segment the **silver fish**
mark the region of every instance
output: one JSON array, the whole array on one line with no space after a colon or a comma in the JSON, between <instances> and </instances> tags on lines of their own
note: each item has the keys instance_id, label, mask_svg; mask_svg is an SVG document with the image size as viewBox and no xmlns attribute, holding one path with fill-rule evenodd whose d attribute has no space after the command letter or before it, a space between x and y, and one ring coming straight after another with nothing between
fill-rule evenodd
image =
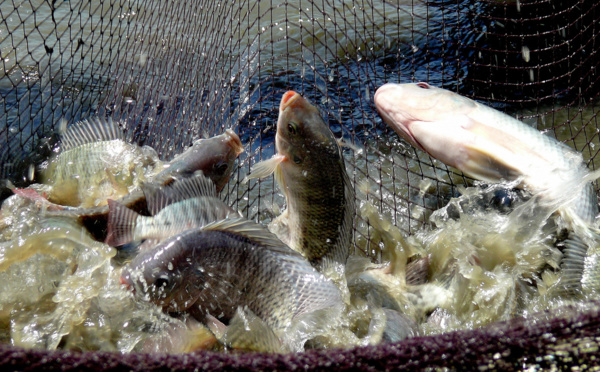
<instances>
[{"instance_id":1,"label":"silver fish","mask_svg":"<svg viewBox=\"0 0 600 372\"><path fill-rule=\"evenodd\" d=\"M341 298L338 288L322 274L317 271L299 254L291 249L260 225L242 218L236 218L217 222L204 227L190 230L167 239L152 249L141 252L123 271L121 281L133 290L136 296L157 304L167 311L186 312L204 323L210 316L226 324L233 319L238 307L247 308L281 336L294 320L318 310L341 306Z\"/></svg>"},{"instance_id":2,"label":"silver fish","mask_svg":"<svg viewBox=\"0 0 600 372\"><path fill-rule=\"evenodd\" d=\"M109 211L106 243L112 246L117 246L134 241L145 239L150 239L159 241L192 228L201 227L209 223L227 218L240 216L237 212L218 198L216 187L212 181L200 172L193 177L183 179L163 187L159 185L147 184L142 187L151 216L143 216L116 201L108 200Z\"/></svg>"},{"instance_id":3,"label":"silver fish","mask_svg":"<svg viewBox=\"0 0 600 372\"><path fill-rule=\"evenodd\" d=\"M510 116L452 92L422 82L414 84L385 84L377 90L374 97L376 108L386 123L392 127L399 135L415 147L474 178L488 182L522 179L522 186L556 208L563 220L575 233L566 241L562 266L564 285L569 288L579 289L587 247L581 240L583 236L590 236L591 227L598 212L598 200L591 184L586 177L589 172L580 153Z\"/></svg>"},{"instance_id":4,"label":"silver fish","mask_svg":"<svg viewBox=\"0 0 600 372\"><path fill-rule=\"evenodd\" d=\"M277 126L276 143L277 155L270 159L257 164L253 167L250 175L245 179L266 177L274 172L276 181L286 198L287 208L275 222L288 227L290 236L279 236L294 249L303 253L314 266L321 270L335 263L344 264L348 257L355 213L355 198L353 189L345 169L344 160L339 146L333 134L322 118L317 108L295 91L288 91L283 95L280 106Z\"/></svg>"},{"instance_id":5,"label":"silver fish","mask_svg":"<svg viewBox=\"0 0 600 372\"><path fill-rule=\"evenodd\" d=\"M209 138L195 141L192 146L181 154L176 156L169 162L164 164L164 169L150 180L155 184L166 185L172 183L174 178L180 179L193 176L194 172L200 171L214 182L218 193L229 180L231 174L234 168L235 161L243 149L240 138L231 129L227 129L223 134ZM48 210L57 215L73 216L78 218L98 240L102 241L106 239L107 227L108 205L86 208L67 207L49 202L43 195L39 195L34 189L13 189L14 192L39 202ZM144 194L140 188L136 187L129 193L115 200L121 204L137 212L143 212L147 210L147 203Z\"/></svg>"}]
</instances>

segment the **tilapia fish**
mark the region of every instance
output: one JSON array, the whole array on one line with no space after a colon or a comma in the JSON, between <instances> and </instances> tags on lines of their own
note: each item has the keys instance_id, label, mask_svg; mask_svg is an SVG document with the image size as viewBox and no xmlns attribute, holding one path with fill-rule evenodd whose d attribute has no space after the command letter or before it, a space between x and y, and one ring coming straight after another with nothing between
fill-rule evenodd
<instances>
[{"instance_id":1,"label":"tilapia fish","mask_svg":"<svg viewBox=\"0 0 600 372\"><path fill-rule=\"evenodd\" d=\"M233 130L227 129L223 134L206 139L200 139L195 141L191 147L170 161L165 169L155 178L155 182L165 183L170 179L176 177L191 177L196 171L201 170L205 176L212 180L215 184L218 192L220 192L228 182L233 170L235 161L244 150L243 146L239 137Z\"/></svg>"},{"instance_id":2,"label":"tilapia fish","mask_svg":"<svg viewBox=\"0 0 600 372\"><path fill-rule=\"evenodd\" d=\"M239 217L238 213L218 198L216 187L212 181L201 173L192 177L175 181L167 186L148 184L142 186L149 210L152 216L144 216L139 214L116 201L108 200L109 209L106 244L117 246L137 240L148 239L159 241L189 229L203 226L209 223L231 217Z\"/></svg>"},{"instance_id":3,"label":"tilapia fish","mask_svg":"<svg viewBox=\"0 0 600 372\"><path fill-rule=\"evenodd\" d=\"M589 172L580 153L514 118L445 89L437 88L421 82L414 84L385 84L376 91L374 100L378 111L386 123L392 127L399 135L415 147L474 178L488 182L510 181L520 179L523 187L557 210L567 226L576 232L565 243L563 263L563 284L568 288L579 289L588 245L582 241L584 236L588 236L598 210L597 196L587 176Z\"/></svg>"},{"instance_id":4,"label":"tilapia fish","mask_svg":"<svg viewBox=\"0 0 600 372\"><path fill-rule=\"evenodd\" d=\"M121 279L138 297L155 303L170 312L186 312L202 322L209 322L215 319L226 324L232 320L239 308L249 311L280 335L302 316L319 310L342 305L338 288L323 275L314 269L302 256L285 245L273 234L260 225L242 218L235 218L214 223L201 228L192 229L167 239L152 249L144 251L125 267Z\"/></svg>"},{"instance_id":5,"label":"tilapia fish","mask_svg":"<svg viewBox=\"0 0 600 372\"><path fill-rule=\"evenodd\" d=\"M332 132L322 118L317 108L295 91L288 91L283 95L280 106L276 137L277 154L272 158L255 165L246 179L266 177L274 172L276 181L286 198L287 210L272 223L285 226L284 233L278 233L279 237L294 249L304 254L311 263L320 270L330 267L335 263L345 264L349 251L355 213L355 202L354 191L347 175L341 150Z\"/></svg>"},{"instance_id":6,"label":"tilapia fish","mask_svg":"<svg viewBox=\"0 0 600 372\"><path fill-rule=\"evenodd\" d=\"M47 196L49 201L60 205L80 207L92 207L106 204L106 198L118 198L128 194L137 183L150 177L162 169L161 164L155 151L151 148L146 146L142 147L125 142L124 137L117 124L110 119L96 118L77 123L66 130L61 136L59 153L41 166L41 182L51 187Z\"/></svg>"},{"instance_id":7,"label":"tilapia fish","mask_svg":"<svg viewBox=\"0 0 600 372\"><path fill-rule=\"evenodd\" d=\"M151 179L153 184L166 185L172 182L174 178L180 179L193 176L194 172L200 171L214 182L218 193L229 180L235 164L235 160L243 150L240 138L231 129L227 129L223 134L206 139L201 139L194 142L192 146L181 154L176 156L169 162L164 165L164 169ZM98 240L106 239L107 219L109 209L108 205L88 208L67 208L57 205L49 205L48 210L61 210L53 214L75 216L80 219L83 223ZM148 210L144 192L138 187L122 197L115 200L138 213L144 213ZM39 195L31 195L33 190L21 189L14 192L22 194L26 193L29 198L44 199Z\"/></svg>"}]
</instances>

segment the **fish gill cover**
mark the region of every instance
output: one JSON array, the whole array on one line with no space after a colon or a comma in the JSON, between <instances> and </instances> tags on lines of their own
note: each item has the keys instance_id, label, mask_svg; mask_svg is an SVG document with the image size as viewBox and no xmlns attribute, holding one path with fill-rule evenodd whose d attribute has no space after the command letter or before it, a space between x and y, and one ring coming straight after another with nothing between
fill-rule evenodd
<instances>
[{"instance_id":1,"label":"fish gill cover","mask_svg":"<svg viewBox=\"0 0 600 372\"><path fill-rule=\"evenodd\" d=\"M241 184L252 165L273 155L279 101L285 90L297 91L317 106L336 137L343 139L343 150L350 177L363 206L355 220L354 243L376 262L383 259L380 226L396 226L404 236L432 231L441 214L431 215L463 192L462 185L473 181L400 140L378 115L373 103L373 94L383 83L424 81L459 93L509 113L582 153L590 170L598 169L600 92L597 68L600 64L600 4L592 0L566 1L532 0L332 1L188 1L158 0L63 1L17 0L0 3L0 177L21 188L39 179L38 167L54 150L62 126L96 115L110 116L121 125L128 141L154 148L162 160L170 160L199 138L217 135L232 127L247 150L239 158L238 169L220 196L250 219L268 223L286 202L271 179ZM590 303L559 307L530 319L516 318L477 329L409 339L398 343L345 350L322 350L287 356L194 354L192 364L180 356L152 356L150 360L184 368L218 368L225 364L265 369L371 366L381 369L401 366L461 368L464 363L478 369L545 369L598 364L598 297L584 299ZM25 369L31 361L65 369L65 361L98 368L100 362L139 370L157 367L149 361L135 365L136 355L101 354L92 357L61 352L28 351L1 345L0 362ZM8 341L10 324L2 324L2 341ZM386 218L380 220L365 212L371 207ZM457 202L442 212L451 215L457 206ZM453 224L444 219L438 226ZM445 314L434 313L442 322ZM4 187L3 199L11 193Z\"/></svg>"}]
</instances>

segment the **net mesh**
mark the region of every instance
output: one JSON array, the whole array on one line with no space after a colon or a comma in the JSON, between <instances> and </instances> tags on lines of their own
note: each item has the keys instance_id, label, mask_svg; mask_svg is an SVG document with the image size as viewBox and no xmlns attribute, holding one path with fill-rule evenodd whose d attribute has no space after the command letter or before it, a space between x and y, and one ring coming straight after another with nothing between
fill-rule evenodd
<instances>
[{"instance_id":1,"label":"net mesh","mask_svg":"<svg viewBox=\"0 0 600 372\"><path fill-rule=\"evenodd\" d=\"M316 104L337 138L344 138L346 158L354 183L367 182L371 191L366 197L408 235L425 224L430 213L445 204L458 185L469 181L463 175L405 144L382 122L373 105L374 90L386 82L424 81L455 91L516 116L581 151L590 169L597 169L600 160L598 80L597 68L600 58L600 4L593 0L567 1L435 0L427 2L414 0L386 1L363 0L327 1L176 1L172 0L38 1L3 1L0 5L0 152L1 176L20 186L36 181L30 167L49 156L57 129L63 121L72 122L95 114L110 115L123 121L129 141L154 147L162 158L169 160L198 138L220 134L228 127L236 130L247 150L239 159L239 169L221 195L251 219L269 219L264 207L283 202L272 181L239 183L254 163L272 156L279 101L284 91L294 89ZM577 362L583 341L577 335L592 325L574 319L564 322L574 336L557 339L541 339L537 332L522 335L528 343L551 343ZM537 355L505 353L501 346L486 362L491 366L536 364ZM369 241L366 220L357 216L355 240ZM584 340L597 348L596 330ZM440 348L436 343L424 343L423 348ZM376 261L378 252L367 251ZM424 182L429 192L422 192ZM456 352L474 353L469 349Z\"/></svg>"}]
</instances>

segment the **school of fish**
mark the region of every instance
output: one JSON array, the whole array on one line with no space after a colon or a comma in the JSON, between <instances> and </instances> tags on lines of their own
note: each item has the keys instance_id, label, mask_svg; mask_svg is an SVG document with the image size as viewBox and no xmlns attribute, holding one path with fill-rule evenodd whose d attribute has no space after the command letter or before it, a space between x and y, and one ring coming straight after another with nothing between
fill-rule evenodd
<instances>
[{"instance_id":1,"label":"school of fish","mask_svg":"<svg viewBox=\"0 0 600 372\"><path fill-rule=\"evenodd\" d=\"M248 219L218 196L230 177L244 145L232 129L212 138L195 141L190 148L170 161L160 160L153 149L125 142L118 122L96 117L67 127L52 158L39 166L42 183L16 190L0 209L0 280L5 287L0 295L0 332L10 329L13 344L31 347L89 349L179 353L201 349L273 352L298 352L312 348L378 344L467 326L478 327L532 310L533 298L568 299L586 293L597 274L589 262L598 244L598 199L591 183L594 177L577 151L505 114L447 90L419 83L382 85L374 95L374 103L383 120L408 144L480 181L482 185L461 188L461 194L429 217L436 229L406 236L372 205L347 173L350 168L339 141L314 105L296 91L286 91L280 100L273 157L256 163L240 184L247 185L273 175L286 207L266 225ZM380 263L366 256L353 232L359 231L382 251ZM15 292L4 279L18 273L32 276ZM27 281L39 294L28 297ZM41 267L31 272L31 262ZM123 336L113 336L118 328Z\"/></svg>"}]
</instances>

